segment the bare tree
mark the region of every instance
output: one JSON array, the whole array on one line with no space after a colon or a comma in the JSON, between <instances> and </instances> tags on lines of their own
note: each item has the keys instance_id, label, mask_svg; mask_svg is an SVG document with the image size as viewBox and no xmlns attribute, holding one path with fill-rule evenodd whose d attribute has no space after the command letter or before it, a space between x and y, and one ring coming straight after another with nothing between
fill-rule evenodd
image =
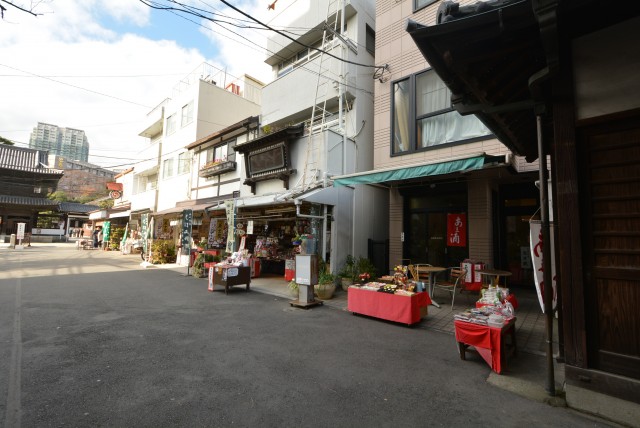
<instances>
[{"instance_id":1,"label":"bare tree","mask_svg":"<svg viewBox=\"0 0 640 428\"><path fill-rule=\"evenodd\" d=\"M7 5L20 11L26 13L36 16L41 15L40 13L36 13L35 8L43 1L31 1L29 6L19 5L12 1L4 0L0 0L0 17L4 20L5 13L8 9L3 5Z\"/></svg>"}]
</instances>

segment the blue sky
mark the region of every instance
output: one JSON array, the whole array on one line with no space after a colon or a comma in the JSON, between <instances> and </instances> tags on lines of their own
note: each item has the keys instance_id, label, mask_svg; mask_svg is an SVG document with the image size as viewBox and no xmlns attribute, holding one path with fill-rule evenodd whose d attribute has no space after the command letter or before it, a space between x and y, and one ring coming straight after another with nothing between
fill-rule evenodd
<instances>
[{"instance_id":1,"label":"blue sky","mask_svg":"<svg viewBox=\"0 0 640 428\"><path fill-rule=\"evenodd\" d=\"M14 141L23 146L27 144L32 130L39 121L84 130L90 143L90 162L106 167L124 164L128 158L134 159L147 142L137 134L143 130L147 113L169 95L173 86L204 62L239 77L246 72L266 82L271 78L270 68L264 64L264 54L233 40L234 35L217 27L215 33L166 11L153 10L137 0L52 0L36 3L37 17L11 10L0 23L0 93L3 101L0 105L0 136ZM262 0L245 0L240 7L255 16L266 15L266 3ZM198 4L203 7L222 8L222 3L208 0ZM264 44L264 37L252 31L247 37ZM32 3L28 0L15 0L26 8Z\"/></svg>"}]
</instances>

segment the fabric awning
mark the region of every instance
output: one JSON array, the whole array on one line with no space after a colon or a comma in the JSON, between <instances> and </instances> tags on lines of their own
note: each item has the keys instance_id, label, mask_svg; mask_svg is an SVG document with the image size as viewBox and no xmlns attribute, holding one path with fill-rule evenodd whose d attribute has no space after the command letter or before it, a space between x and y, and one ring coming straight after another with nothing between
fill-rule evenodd
<instances>
[{"instance_id":1,"label":"fabric awning","mask_svg":"<svg viewBox=\"0 0 640 428\"><path fill-rule=\"evenodd\" d=\"M346 175L333 177L333 187L359 184L370 184L413 179L423 177L448 174L458 172L482 169L487 158L484 154L469 157L443 160L428 164L413 165Z\"/></svg>"}]
</instances>

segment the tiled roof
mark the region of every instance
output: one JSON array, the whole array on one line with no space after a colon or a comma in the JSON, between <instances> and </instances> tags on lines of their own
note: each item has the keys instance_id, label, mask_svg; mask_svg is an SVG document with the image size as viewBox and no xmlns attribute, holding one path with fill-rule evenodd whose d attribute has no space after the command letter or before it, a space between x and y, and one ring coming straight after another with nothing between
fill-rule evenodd
<instances>
[{"instance_id":1,"label":"tiled roof","mask_svg":"<svg viewBox=\"0 0 640 428\"><path fill-rule=\"evenodd\" d=\"M92 211L99 210L100 208L99 206L72 202L59 202L59 212L65 212L86 213Z\"/></svg>"},{"instance_id":2,"label":"tiled roof","mask_svg":"<svg viewBox=\"0 0 640 428\"><path fill-rule=\"evenodd\" d=\"M48 161L48 152L44 151L26 148L16 147L8 145L0 144L0 168L22 171L33 172L45 174L54 174L62 176L64 171L47 167Z\"/></svg>"},{"instance_id":3,"label":"tiled roof","mask_svg":"<svg viewBox=\"0 0 640 428\"><path fill-rule=\"evenodd\" d=\"M26 205L47 207L58 208L58 202L56 201L44 198L29 197L23 196L0 195L0 204L13 205Z\"/></svg>"}]
</instances>

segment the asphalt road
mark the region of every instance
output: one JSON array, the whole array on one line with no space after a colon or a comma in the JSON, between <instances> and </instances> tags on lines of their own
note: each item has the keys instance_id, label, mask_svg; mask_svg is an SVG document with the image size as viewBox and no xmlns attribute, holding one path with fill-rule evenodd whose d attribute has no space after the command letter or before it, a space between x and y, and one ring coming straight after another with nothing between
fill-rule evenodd
<instances>
[{"instance_id":1,"label":"asphalt road","mask_svg":"<svg viewBox=\"0 0 640 428\"><path fill-rule=\"evenodd\" d=\"M605 426L581 414L526 399L486 383L489 368L461 362L450 335L383 322L324 306L307 310L290 307L287 300L238 287L225 296L224 291L207 292L205 280L188 277L172 270L140 268L138 257L98 251L77 251L71 244L37 245L20 251L0 247L0 423L7 427L111 426L126 427L227 427L231 426L252 427L383 427L480 426L512 427L524 425L574 427Z\"/></svg>"}]
</instances>

